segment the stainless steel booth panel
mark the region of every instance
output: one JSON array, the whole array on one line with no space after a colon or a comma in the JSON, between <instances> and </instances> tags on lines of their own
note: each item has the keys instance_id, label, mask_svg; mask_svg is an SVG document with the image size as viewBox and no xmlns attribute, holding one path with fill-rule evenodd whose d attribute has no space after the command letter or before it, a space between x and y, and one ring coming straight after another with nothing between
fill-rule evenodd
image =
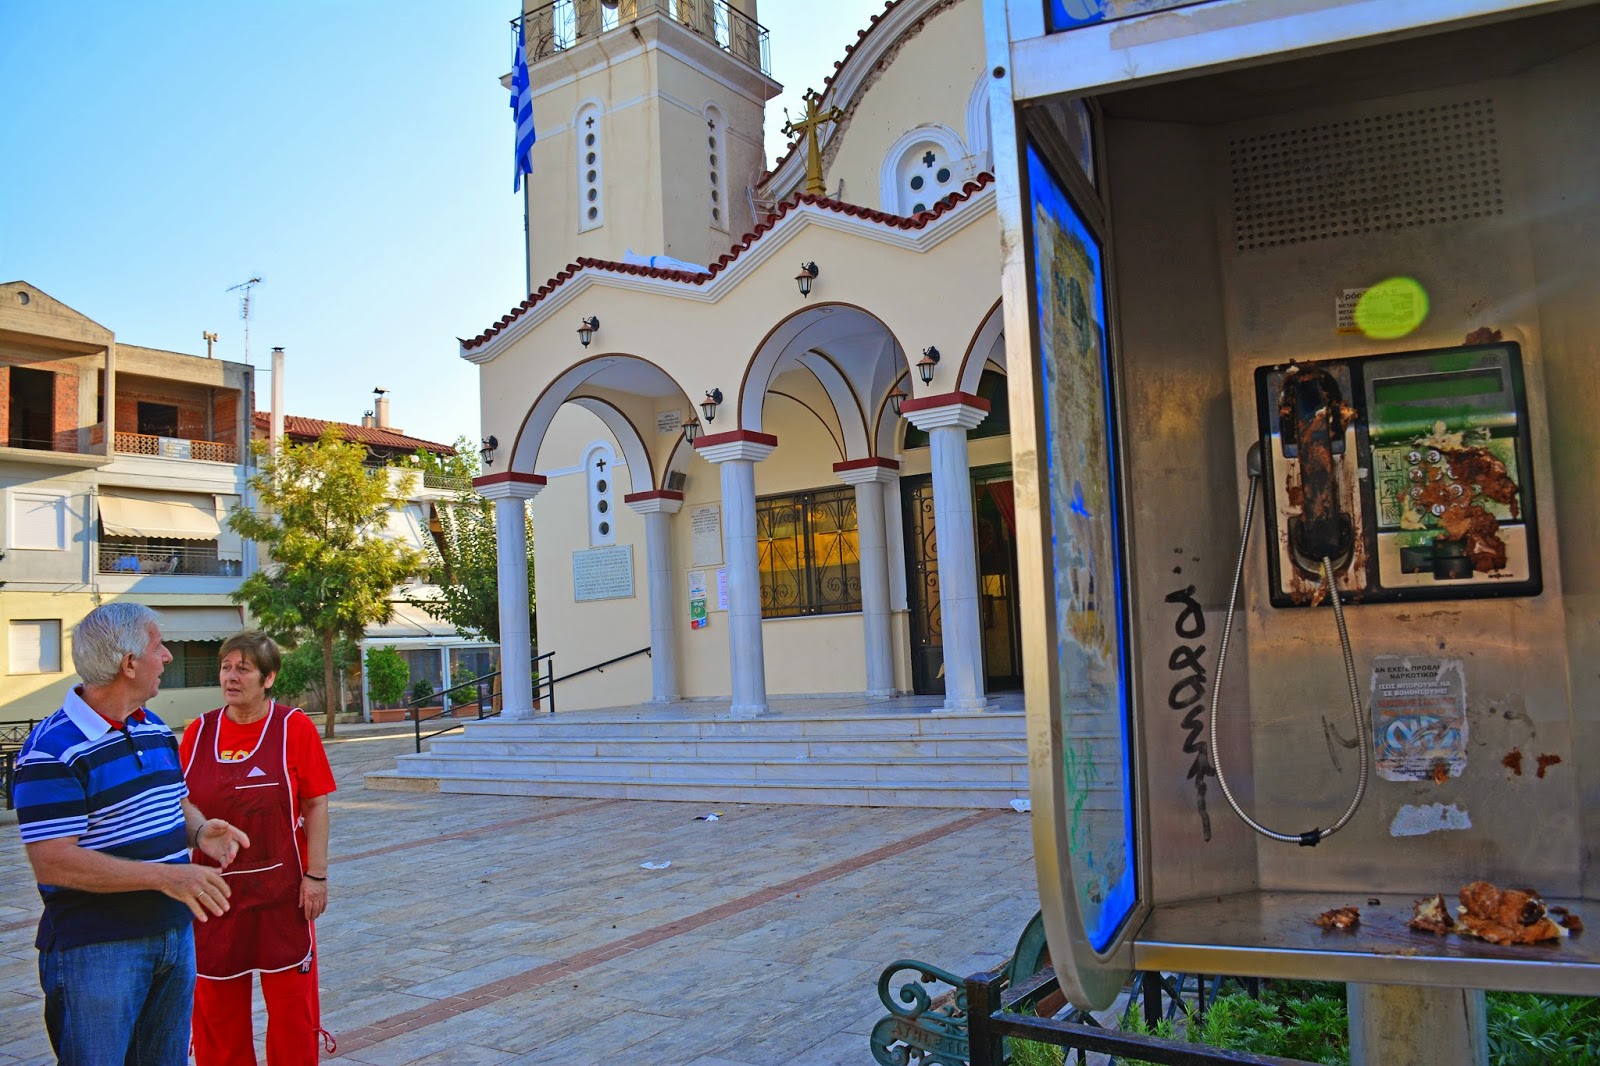
<instances>
[{"instance_id":1,"label":"stainless steel booth panel","mask_svg":"<svg viewBox=\"0 0 1600 1066\"><path fill-rule=\"evenodd\" d=\"M1446 85L1476 66L1452 64L1450 38L1408 44L1425 63L1403 69L1358 63L1345 83L1270 69L1253 95L1248 77L1231 75L1167 86L1162 94L1103 98L1125 449L1146 885L1153 911L1133 941L1139 967L1600 993L1600 942L1595 931L1552 947L1509 949L1404 931L1411 899L1481 879L1536 889L1594 919L1588 855L1595 852L1600 704L1600 436L1600 212L1593 175L1600 172L1600 48L1553 29L1521 34L1516 69ZM1200 655L1209 697L1246 486L1244 454L1258 434L1253 372L1261 365L1456 346L1481 327L1521 344L1545 587L1535 597L1349 606L1346 612L1367 720L1375 660L1384 656L1460 662L1466 688L1465 760L1442 780L1388 780L1374 773L1364 805L1348 828L1312 849L1270 842L1247 831L1211 786L1204 797L1212 833L1207 840L1176 685L1185 663ZM1266 597L1265 528L1257 516L1223 694L1221 755L1241 800L1260 821L1289 832L1327 826L1343 809L1355 784L1354 734L1332 613L1325 608L1272 608ZM1412 334L1382 341L1338 329L1338 296L1393 276L1413 277L1429 295L1430 312ZM1335 903L1363 907L1362 931L1340 941L1309 924ZM1338 212L1384 201L1411 205L1403 218ZM1295 110L1274 114L1272 85L1295 85ZM1264 215L1262 189L1283 191ZM1189 603L1205 615L1200 636Z\"/></svg>"}]
</instances>

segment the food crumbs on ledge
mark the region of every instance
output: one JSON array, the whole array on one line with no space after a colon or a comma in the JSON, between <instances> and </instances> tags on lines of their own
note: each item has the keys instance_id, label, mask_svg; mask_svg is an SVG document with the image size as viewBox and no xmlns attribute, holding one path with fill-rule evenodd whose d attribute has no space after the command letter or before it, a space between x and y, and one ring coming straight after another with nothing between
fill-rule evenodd
<instances>
[{"instance_id":1,"label":"food crumbs on ledge","mask_svg":"<svg viewBox=\"0 0 1600 1066\"><path fill-rule=\"evenodd\" d=\"M1360 924L1360 913L1358 908L1351 906L1332 908L1323 913L1313 923L1324 929L1343 931L1350 931Z\"/></svg>"},{"instance_id":2,"label":"food crumbs on ledge","mask_svg":"<svg viewBox=\"0 0 1600 1066\"><path fill-rule=\"evenodd\" d=\"M1450 777L1449 766L1444 758L1434 759L1430 769L1430 776L1434 783L1440 785L1445 784Z\"/></svg>"},{"instance_id":3,"label":"food crumbs on ledge","mask_svg":"<svg viewBox=\"0 0 1600 1066\"><path fill-rule=\"evenodd\" d=\"M1519 748L1514 748L1504 756L1501 761L1502 765L1511 771L1515 776L1522 776L1522 754Z\"/></svg>"},{"instance_id":4,"label":"food crumbs on ledge","mask_svg":"<svg viewBox=\"0 0 1600 1066\"><path fill-rule=\"evenodd\" d=\"M1547 769L1551 766L1563 762L1562 758L1558 755L1552 754L1540 754L1537 758L1537 766L1536 777L1540 779L1545 778Z\"/></svg>"}]
</instances>

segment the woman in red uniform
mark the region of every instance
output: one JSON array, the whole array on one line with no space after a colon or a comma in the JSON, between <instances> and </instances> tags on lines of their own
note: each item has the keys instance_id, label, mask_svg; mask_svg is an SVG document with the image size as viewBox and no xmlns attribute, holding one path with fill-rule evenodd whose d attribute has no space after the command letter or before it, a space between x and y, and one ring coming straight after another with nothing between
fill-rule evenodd
<instances>
[{"instance_id":1,"label":"woman in red uniform","mask_svg":"<svg viewBox=\"0 0 1600 1066\"><path fill-rule=\"evenodd\" d=\"M268 1015L266 1051L269 1066L298 1066L317 1063L321 1035L314 926L327 904L328 796L336 787L317 729L300 710L280 705L268 695L282 662L278 647L266 634L246 631L221 644L220 682L227 704L190 723L181 740L180 753L189 794L201 808L246 830L253 844L249 856L227 869L232 907L224 917L195 925L198 978L194 995L193 1044L197 1066L256 1066L251 1014L252 974L259 974ZM195 862L211 862L196 852Z\"/></svg>"}]
</instances>

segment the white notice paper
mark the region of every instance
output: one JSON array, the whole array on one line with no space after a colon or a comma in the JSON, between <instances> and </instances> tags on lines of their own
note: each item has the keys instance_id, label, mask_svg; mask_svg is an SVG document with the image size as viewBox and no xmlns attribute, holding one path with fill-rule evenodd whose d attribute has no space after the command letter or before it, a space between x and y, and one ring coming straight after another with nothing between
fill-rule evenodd
<instances>
[{"instance_id":1,"label":"white notice paper","mask_svg":"<svg viewBox=\"0 0 1600 1066\"><path fill-rule=\"evenodd\" d=\"M707 504L689 508L691 535L691 565L697 567L717 565L723 561L722 532L720 518L720 504Z\"/></svg>"},{"instance_id":2,"label":"white notice paper","mask_svg":"<svg viewBox=\"0 0 1600 1066\"><path fill-rule=\"evenodd\" d=\"M727 568L717 568L716 574L717 582L717 610L728 611Z\"/></svg>"}]
</instances>

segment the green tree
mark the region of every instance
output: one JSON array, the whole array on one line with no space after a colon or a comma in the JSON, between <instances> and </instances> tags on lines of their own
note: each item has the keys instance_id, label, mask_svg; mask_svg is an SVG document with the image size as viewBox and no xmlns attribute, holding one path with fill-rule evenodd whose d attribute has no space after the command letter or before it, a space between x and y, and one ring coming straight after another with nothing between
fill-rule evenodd
<instances>
[{"instance_id":1,"label":"green tree","mask_svg":"<svg viewBox=\"0 0 1600 1066\"><path fill-rule=\"evenodd\" d=\"M299 703L304 706L326 710L328 704L325 697L326 671L322 648L316 640L306 640L284 654L283 662L272 690L273 697L280 700ZM345 674L359 657L358 647L353 641L342 637L336 642L334 650L335 677Z\"/></svg>"},{"instance_id":2,"label":"green tree","mask_svg":"<svg viewBox=\"0 0 1600 1066\"><path fill-rule=\"evenodd\" d=\"M393 704L402 699L409 676L409 668L404 658L391 646L369 648L365 660L365 666L368 695L375 704Z\"/></svg>"},{"instance_id":3,"label":"green tree","mask_svg":"<svg viewBox=\"0 0 1600 1066\"><path fill-rule=\"evenodd\" d=\"M391 479L390 470L364 467L365 447L343 441L332 426L316 443L300 445L282 442L274 455L262 443L253 447L260 466L248 482L256 494L260 510L235 509L229 517L230 529L259 543L271 562L245 580L233 598L245 604L265 629L286 642L314 636L323 650L325 694L338 692L334 644L341 635L356 640L368 625L386 621L393 615L389 597L397 584L426 565L422 554L380 536L391 510L403 505L415 482L414 473ZM325 736L333 737L336 699L325 699Z\"/></svg>"},{"instance_id":4,"label":"green tree","mask_svg":"<svg viewBox=\"0 0 1600 1066\"><path fill-rule=\"evenodd\" d=\"M494 504L467 487L437 505L442 545L429 549L431 570L440 595L408 601L436 619L453 625L462 638L500 643L497 561L497 539ZM478 458L470 442L463 438L456 442L457 455L445 457L419 452L412 462L417 468L467 480L478 474ZM534 632L535 608L532 522L523 508L528 549L527 566L530 632Z\"/></svg>"}]
</instances>

